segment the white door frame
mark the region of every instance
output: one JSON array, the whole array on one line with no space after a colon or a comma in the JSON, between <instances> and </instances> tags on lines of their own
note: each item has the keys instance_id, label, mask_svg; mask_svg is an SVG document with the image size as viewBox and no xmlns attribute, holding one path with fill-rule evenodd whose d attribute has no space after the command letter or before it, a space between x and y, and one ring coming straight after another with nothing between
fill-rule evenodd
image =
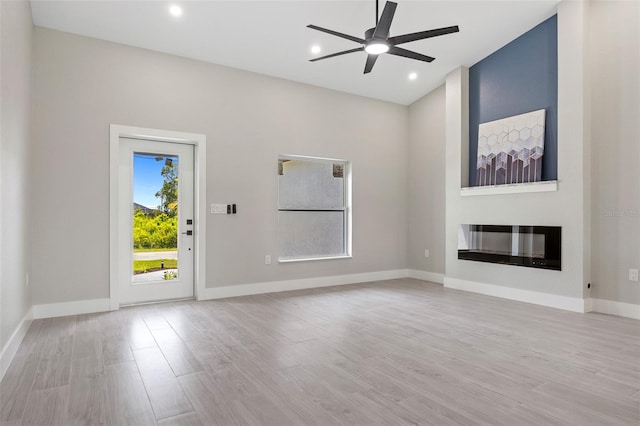
<instances>
[{"instance_id":1,"label":"white door frame","mask_svg":"<svg viewBox=\"0 0 640 426\"><path fill-rule=\"evenodd\" d=\"M119 243L118 238L119 220L118 216L119 200L119 161L120 137L166 142L189 144L194 146L194 246L195 250L194 263L194 296L199 301L204 292L206 280L206 219L207 215L206 202L206 135L110 124L110 226L109 230L110 238L110 310L117 310L120 306L118 276L119 260Z\"/></svg>"}]
</instances>

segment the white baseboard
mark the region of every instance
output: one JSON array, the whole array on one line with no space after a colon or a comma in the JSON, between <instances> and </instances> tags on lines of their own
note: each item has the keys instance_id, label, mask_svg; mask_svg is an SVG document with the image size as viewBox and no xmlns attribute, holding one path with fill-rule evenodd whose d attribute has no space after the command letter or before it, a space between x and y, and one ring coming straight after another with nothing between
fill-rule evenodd
<instances>
[{"instance_id":1,"label":"white baseboard","mask_svg":"<svg viewBox=\"0 0 640 426\"><path fill-rule=\"evenodd\" d=\"M561 309L576 312L585 313L585 300L581 298L575 298L531 291L465 280L448 277L444 277L444 287L472 292L507 299Z\"/></svg>"},{"instance_id":2,"label":"white baseboard","mask_svg":"<svg viewBox=\"0 0 640 426\"><path fill-rule=\"evenodd\" d=\"M584 299L585 308L584 312L592 312L593 310L593 299L591 298L588 298Z\"/></svg>"},{"instance_id":3,"label":"white baseboard","mask_svg":"<svg viewBox=\"0 0 640 426\"><path fill-rule=\"evenodd\" d=\"M0 381L2 380L17 351L31 324L33 317L33 311L31 307L25 315L12 334L0 353Z\"/></svg>"},{"instance_id":4,"label":"white baseboard","mask_svg":"<svg viewBox=\"0 0 640 426\"><path fill-rule=\"evenodd\" d=\"M205 300L324 287L405 278L412 278L442 284L447 288L468 291L513 300L577 312L587 312L591 311L631 318L640 319L640 305L612 301L601 299L583 299L536 292L447 277L438 273L406 269L365 273L269 282L206 288L198 296L198 300ZM57 317L111 311L110 298L105 298L58 303L34 305L3 349L0 368L5 366L5 359L15 341L20 343L32 319L50 318ZM12 359L15 352L8 358Z\"/></svg>"},{"instance_id":5,"label":"white baseboard","mask_svg":"<svg viewBox=\"0 0 640 426\"><path fill-rule=\"evenodd\" d=\"M640 305L601 299L591 298L593 299L589 299L591 306L591 310L595 312L618 316L640 320Z\"/></svg>"},{"instance_id":6,"label":"white baseboard","mask_svg":"<svg viewBox=\"0 0 640 426\"><path fill-rule=\"evenodd\" d=\"M408 277L408 272L405 268L400 270L393 270L335 276L329 276L313 278L258 283L238 285L219 287L205 288L202 294L198 294L198 300L206 300L251 295L306 289L359 283L404 278Z\"/></svg>"},{"instance_id":7,"label":"white baseboard","mask_svg":"<svg viewBox=\"0 0 640 426\"><path fill-rule=\"evenodd\" d=\"M425 271L409 269L408 272L408 277L411 278L422 280L434 283L443 284L444 280L444 274Z\"/></svg>"},{"instance_id":8,"label":"white baseboard","mask_svg":"<svg viewBox=\"0 0 640 426\"><path fill-rule=\"evenodd\" d=\"M110 298L106 298L102 299L95 299L75 301L59 303L33 305L33 318L35 319L50 318L91 313L103 312L111 310Z\"/></svg>"}]
</instances>

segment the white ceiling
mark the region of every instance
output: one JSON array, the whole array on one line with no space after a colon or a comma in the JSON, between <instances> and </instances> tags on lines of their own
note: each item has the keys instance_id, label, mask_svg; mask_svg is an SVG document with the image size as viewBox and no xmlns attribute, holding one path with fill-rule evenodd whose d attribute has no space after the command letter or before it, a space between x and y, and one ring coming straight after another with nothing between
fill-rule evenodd
<instances>
[{"instance_id":1,"label":"white ceiling","mask_svg":"<svg viewBox=\"0 0 640 426\"><path fill-rule=\"evenodd\" d=\"M412 103L443 83L446 74L460 65L470 66L554 14L558 0L463 1L397 0L398 5L391 29L391 36L459 24L459 33L403 44L404 48L435 57L435 62L427 63L389 55L381 55L371 74L363 75L366 53L359 52L312 63L307 59L359 46L355 43L306 28L309 23L362 38L366 29L374 26L375 4L373 0L335 1L331 0L249 1L138 1L79 1L31 0L34 25L83 35L205 61L336 90L407 105ZM179 18L171 16L167 11L171 4L181 5L185 13ZM313 55L309 50L314 43L323 47L320 55ZM412 71L419 75L413 82L408 79ZM385 3L380 0L380 12Z\"/></svg>"}]
</instances>

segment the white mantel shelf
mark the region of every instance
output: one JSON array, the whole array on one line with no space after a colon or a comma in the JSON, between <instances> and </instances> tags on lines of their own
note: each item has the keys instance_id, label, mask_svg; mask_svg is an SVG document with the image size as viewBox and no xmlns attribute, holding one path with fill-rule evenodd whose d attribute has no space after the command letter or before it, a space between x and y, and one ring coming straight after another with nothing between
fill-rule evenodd
<instances>
[{"instance_id":1,"label":"white mantel shelf","mask_svg":"<svg viewBox=\"0 0 640 426\"><path fill-rule=\"evenodd\" d=\"M529 183L509 184L488 186L476 187L471 187L461 188L460 193L462 197L469 196L500 195L507 194L515 194L539 192L552 192L558 190L558 180L553 181L533 182Z\"/></svg>"}]
</instances>

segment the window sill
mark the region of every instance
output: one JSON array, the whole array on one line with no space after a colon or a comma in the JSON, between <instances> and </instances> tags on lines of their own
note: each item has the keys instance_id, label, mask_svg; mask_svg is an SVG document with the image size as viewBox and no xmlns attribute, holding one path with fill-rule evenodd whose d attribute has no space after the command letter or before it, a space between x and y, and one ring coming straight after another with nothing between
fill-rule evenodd
<instances>
[{"instance_id":1,"label":"window sill","mask_svg":"<svg viewBox=\"0 0 640 426\"><path fill-rule=\"evenodd\" d=\"M352 258L352 256L350 255L343 255L339 256L324 257L302 258L279 258L278 261L280 263L288 263L297 262L310 261L325 260L348 259Z\"/></svg>"},{"instance_id":2,"label":"window sill","mask_svg":"<svg viewBox=\"0 0 640 426\"><path fill-rule=\"evenodd\" d=\"M558 191L558 180L553 181L548 181L514 184L509 184L489 186L481 186L461 188L460 193L461 196L496 195L507 194L523 193L544 192Z\"/></svg>"}]
</instances>

